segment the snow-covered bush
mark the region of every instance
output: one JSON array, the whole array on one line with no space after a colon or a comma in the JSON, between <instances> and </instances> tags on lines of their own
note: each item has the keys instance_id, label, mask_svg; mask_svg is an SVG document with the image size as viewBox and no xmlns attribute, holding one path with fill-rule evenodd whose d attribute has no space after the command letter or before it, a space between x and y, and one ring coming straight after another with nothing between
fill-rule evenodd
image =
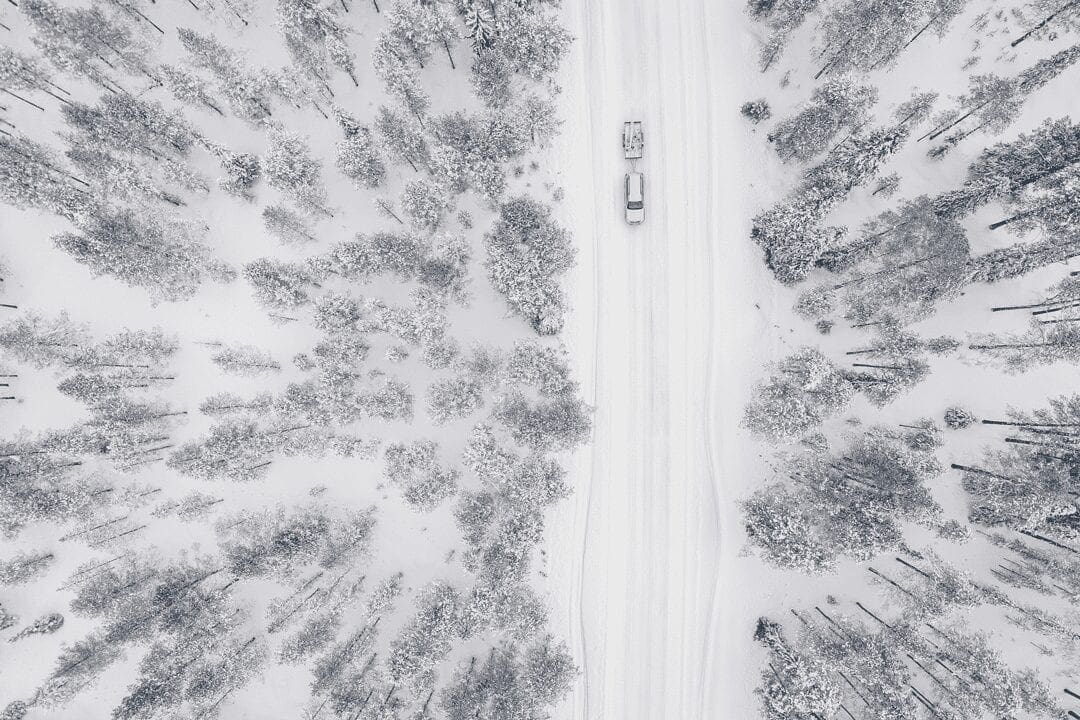
<instances>
[{"instance_id":1,"label":"snow-covered bush","mask_svg":"<svg viewBox=\"0 0 1080 720\"><path fill-rule=\"evenodd\" d=\"M741 114L755 124L758 124L770 118L772 113L769 103L763 99L756 99L758 100L748 101L741 106L740 110Z\"/></svg>"},{"instance_id":2,"label":"snow-covered bush","mask_svg":"<svg viewBox=\"0 0 1080 720\"><path fill-rule=\"evenodd\" d=\"M550 335L558 332L562 327L566 310L564 295L558 278L573 265L574 251L568 233L555 222L548 207L527 196L519 196L500 205L498 218L491 232L485 234L486 262L489 278L497 290L502 293L513 310L525 318L540 335Z\"/></svg>"}]
</instances>

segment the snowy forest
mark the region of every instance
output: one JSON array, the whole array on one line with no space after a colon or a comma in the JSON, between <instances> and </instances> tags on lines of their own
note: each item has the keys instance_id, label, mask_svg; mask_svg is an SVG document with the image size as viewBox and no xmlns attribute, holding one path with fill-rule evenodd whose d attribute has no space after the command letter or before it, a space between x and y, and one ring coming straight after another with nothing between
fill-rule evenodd
<instances>
[{"instance_id":1,"label":"snowy forest","mask_svg":"<svg viewBox=\"0 0 1080 720\"><path fill-rule=\"evenodd\" d=\"M1055 0L1008 3L970 0L752 0L745 10L754 25L763 92L740 107L745 124L782 169L785 190L755 210L750 236L797 319L784 357L762 371L742 423L762 443L765 468L741 506L749 553L802 584L783 611L761 616L752 632L762 656L758 704L762 718L866 719L1080 718L1080 387L1075 383L1080 347L1080 125L1072 116L1080 80L1080 2Z\"/></svg>"},{"instance_id":2,"label":"snowy forest","mask_svg":"<svg viewBox=\"0 0 1080 720\"><path fill-rule=\"evenodd\" d=\"M559 130L554 76L572 40L546 0L8 0L0 10L0 382L0 719L58 718L543 718L578 673L565 644L550 632L545 601L534 589L546 566L539 549L547 507L570 492L562 457L589 436L591 418L558 337L568 308L562 279L576 257L570 233L553 212L563 193L546 170L544 149Z\"/></svg>"}]
</instances>

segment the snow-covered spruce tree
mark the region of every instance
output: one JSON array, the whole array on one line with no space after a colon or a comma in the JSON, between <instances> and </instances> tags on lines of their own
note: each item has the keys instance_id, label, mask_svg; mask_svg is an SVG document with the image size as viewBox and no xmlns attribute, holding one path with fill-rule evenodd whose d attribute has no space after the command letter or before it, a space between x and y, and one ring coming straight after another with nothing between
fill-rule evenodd
<instances>
[{"instance_id":1,"label":"snow-covered spruce tree","mask_svg":"<svg viewBox=\"0 0 1080 720\"><path fill-rule=\"evenodd\" d=\"M455 377L438 379L430 384L427 391L427 414L437 426L457 420L464 419L483 407L484 403L483 384L477 378L467 375L460 375Z\"/></svg>"},{"instance_id":2,"label":"snow-covered spruce tree","mask_svg":"<svg viewBox=\"0 0 1080 720\"><path fill-rule=\"evenodd\" d=\"M438 229L442 223L444 215L452 208L451 200L440 186L422 179L407 181L400 196L402 210L416 228L432 230Z\"/></svg>"},{"instance_id":3,"label":"snow-covered spruce tree","mask_svg":"<svg viewBox=\"0 0 1080 720\"><path fill-rule=\"evenodd\" d=\"M303 217L283 204L276 204L265 207L262 213L263 223L268 233L284 245L300 245L315 242L315 238Z\"/></svg>"},{"instance_id":4,"label":"snow-covered spruce tree","mask_svg":"<svg viewBox=\"0 0 1080 720\"><path fill-rule=\"evenodd\" d=\"M49 148L24 136L3 134L0 138L0 198L15 207L40 209L60 216L72 221L76 221L95 211L95 202L90 194L87 182L65 170L61 162Z\"/></svg>"},{"instance_id":5,"label":"snow-covered spruce tree","mask_svg":"<svg viewBox=\"0 0 1080 720\"><path fill-rule=\"evenodd\" d=\"M512 716L529 717L544 713L547 708L555 704L568 692L576 671L568 651L563 645L555 645L549 635L523 647L513 643L494 647L485 655L462 662L452 681L441 694L441 706L450 720L463 720L480 717L492 717L504 712Z\"/></svg>"},{"instance_id":6,"label":"snow-covered spruce tree","mask_svg":"<svg viewBox=\"0 0 1080 720\"><path fill-rule=\"evenodd\" d=\"M82 76L111 93L122 89L117 77L119 73L149 75L148 45L116 16L106 12L102 5L86 7L66 7L48 0L28 0L18 3L19 10L34 30L30 38L34 44L59 70Z\"/></svg>"},{"instance_id":7,"label":"snow-covered spruce tree","mask_svg":"<svg viewBox=\"0 0 1080 720\"><path fill-rule=\"evenodd\" d=\"M77 469L82 463L78 453L65 452L61 446L67 438L65 433L55 432L50 435L30 440L3 443L1 463L5 480L0 489L0 529L6 534L14 534L29 525L41 522L64 522L83 516L92 516L96 508L110 500L110 485Z\"/></svg>"},{"instance_id":8,"label":"snow-covered spruce tree","mask_svg":"<svg viewBox=\"0 0 1080 720\"><path fill-rule=\"evenodd\" d=\"M250 153L235 153L225 147L203 141L204 146L219 159L224 175L218 179L218 184L224 191L246 200L254 200L252 190L262 173L260 162L258 156Z\"/></svg>"},{"instance_id":9,"label":"snow-covered spruce tree","mask_svg":"<svg viewBox=\"0 0 1080 720\"><path fill-rule=\"evenodd\" d=\"M272 99L275 94L273 78L264 70L251 68L243 59L212 35L204 35L187 28L179 28L178 35L181 43L187 52L194 67L204 71L214 78L217 88L217 93L225 99L233 113L249 122L260 124L272 116Z\"/></svg>"},{"instance_id":10,"label":"snow-covered spruce tree","mask_svg":"<svg viewBox=\"0 0 1080 720\"><path fill-rule=\"evenodd\" d=\"M34 91L46 94L63 102L67 102L66 98L52 91L56 90L68 95L67 91L52 82L52 76L37 56L22 53L12 48L0 48L0 87L6 95L20 102L33 106L41 107L25 97Z\"/></svg>"},{"instance_id":11,"label":"snow-covered spruce tree","mask_svg":"<svg viewBox=\"0 0 1080 720\"><path fill-rule=\"evenodd\" d=\"M754 217L751 238L765 250L766 263L780 282L793 283L805 278L819 258L842 243L843 229L822 227L821 222L829 211L841 202L852 189L867 182L875 176L883 163L900 148L909 135L909 128L903 121L891 126L876 128L850 136L834 147L820 164L808 170L802 182L789 199Z\"/></svg>"},{"instance_id":12,"label":"snow-covered spruce tree","mask_svg":"<svg viewBox=\"0 0 1080 720\"><path fill-rule=\"evenodd\" d=\"M747 0L747 11L754 19L763 22L768 30L768 35L759 50L759 66L762 72L768 70L781 55L789 37L804 21L807 16L818 6L819 0Z\"/></svg>"},{"instance_id":13,"label":"snow-covered spruce tree","mask_svg":"<svg viewBox=\"0 0 1080 720\"><path fill-rule=\"evenodd\" d=\"M884 212L864 225L858 237L823 254L816 264L836 272L846 272L845 277L838 282L824 283L806 292L799 301L807 316L813 318L830 316L843 305L843 315L853 323L869 325L896 321L906 325L934 314L938 302L958 295L971 279L969 246L964 229L956 219L940 216L933 212L932 199L922 196L902 204L898 210Z\"/></svg>"},{"instance_id":14,"label":"snow-covered spruce tree","mask_svg":"<svg viewBox=\"0 0 1080 720\"><path fill-rule=\"evenodd\" d=\"M281 367L270 354L263 350L249 346L229 346L217 351L212 357L212 361L226 373L241 375L258 375L263 373L280 371Z\"/></svg>"},{"instance_id":15,"label":"snow-covered spruce tree","mask_svg":"<svg viewBox=\"0 0 1080 720\"><path fill-rule=\"evenodd\" d=\"M800 162L807 161L826 149L834 136L843 129L854 131L868 120L870 107L876 102L878 93L875 86L856 84L851 78L835 78L815 88L807 106L798 113L779 122L767 136L782 160Z\"/></svg>"},{"instance_id":16,"label":"snow-covered spruce tree","mask_svg":"<svg viewBox=\"0 0 1080 720\"><path fill-rule=\"evenodd\" d=\"M422 128L430 105L430 99L420 83L416 70L405 57L407 50L400 45L400 38L389 32L383 32L378 37L373 54L373 66L377 76L383 84L386 91L399 105L403 110L414 118Z\"/></svg>"},{"instance_id":17,"label":"snow-covered spruce tree","mask_svg":"<svg viewBox=\"0 0 1080 720\"><path fill-rule=\"evenodd\" d=\"M89 344L90 338L86 327L72 321L65 312L51 318L33 313L26 313L0 326L0 348L7 357L41 368L51 365L73 365L77 363L83 348Z\"/></svg>"},{"instance_id":18,"label":"snow-covered spruce tree","mask_svg":"<svg viewBox=\"0 0 1080 720\"><path fill-rule=\"evenodd\" d=\"M349 29L339 21L339 4L318 3L313 0L276 0L276 19L277 25L284 38L294 66L321 85L327 85L331 64L347 74L355 85L360 86L356 77L355 61L347 41Z\"/></svg>"},{"instance_id":19,"label":"snow-covered spruce tree","mask_svg":"<svg viewBox=\"0 0 1080 720\"><path fill-rule=\"evenodd\" d=\"M854 71L868 71L890 65L899 54L929 29L942 36L951 22L964 8L967 0L917 0L910 2L899 0L873 0L869 2L846 0L827 9L818 29L821 54L824 59L816 76Z\"/></svg>"},{"instance_id":20,"label":"snow-covered spruce tree","mask_svg":"<svg viewBox=\"0 0 1080 720\"><path fill-rule=\"evenodd\" d=\"M391 274L404 282L416 279L428 252L428 245L422 238L411 233L396 233L381 232L368 235L358 235L354 240L339 243L313 262L328 273L341 276L351 280L366 281L378 274Z\"/></svg>"},{"instance_id":21,"label":"snow-covered spruce tree","mask_svg":"<svg viewBox=\"0 0 1080 720\"><path fill-rule=\"evenodd\" d=\"M350 513L340 518L331 516L325 508L314 506L307 508L285 510L281 508L271 515L241 515L236 518L223 518L219 523L220 544L224 561L230 572L243 577L268 575L291 576L302 566L315 564L325 569L336 568L357 560L369 546L376 521L370 511Z\"/></svg>"},{"instance_id":22,"label":"snow-covered spruce tree","mask_svg":"<svg viewBox=\"0 0 1080 720\"><path fill-rule=\"evenodd\" d=\"M430 440L419 440L409 444L395 443L388 446L385 451L385 474L388 479L402 490L405 500L421 511L430 511L456 492L459 473L456 469L440 466L438 459L438 444Z\"/></svg>"},{"instance_id":23,"label":"snow-covered spruce tree","mask_svg":"<svg viewBox=\"0 0 1080 720\"><path fill-rule=\"evenodd\" d=\"M176 99L185 104L203 106L223 117L224 113L206 81L183 67L164 64L156 69L163 83L173 94Z\"/></svg>"},{"instance_id":24,"label":"snow-covered spruce tree","mask_svg":"<svg viewBox=\"0 0 1080 720\"><path fill-rule=\"evenodd\" d=\"M271 309L292 309L308 303L311 299L307 288L314 285L314 276L308 268L301 264L282 262L264 258L249 263L244 267L243 274L251 286L257 300Z\"/></svg>"},{"instance_id":25,"label":"snow-covered spruce tree","mask_svg":"<svg viewBox=\"0 0 1080 720\"><path fill-rule=\"evenodd\" d=\"M207 247L199 241L199 232L193 224L178 220L161 218L128 210L99 209L80 223L77 232L61 233L53 238L56 245L90 268L94 275L112 275L128 285L145 288L154 300L179 300L191 297L204 281L229 282L236 276L233 270L212 257Z\"/></svg>"},{"instance_id":26,"label":"snow-covered spruce tree","mask_svg":"<svg viewBox=\"0 0 1080 720\"><path fill-rule=\"evenodd\" d=\"M262 159L262 169L270 185L285 192L301 207L309 212L324 215L332 214L326 206L326 193L321 176L321 163L312 154L305 141L299 134L283 129L273 129L270 133L270 144L266 154Z\"/></svg>"},{"instance_id":27,"label":"snow-covered spruce tree","mask_svg":"<svg viewBox=\"0 0 1080 720\"><path fill-rule=\"evenodd\" d=\"M498 0L496 18L496 36L493 46L510 60L516 72L537 83L545 83L553 77L570 46L571 36L561 24L557 15L543 3L527 3L523 5L513 0Z\"/></svg>"},{"instance_id":28,"label":"snow-covered spruce tree","mask_svg":"<svg viewBox=\"0 0 1080 720\"><path fill-rule=\"evenodd\" d=\"M1031 669L1012 670L1003 655L992 648L986 637L953 626L947 618L934 616L927 625L906 615L888 621L859 602L860 613L869 619L859 622L837 611L814 607L816 613L792 611L798 622L797 633L785 632L778 623L762 617L754 636L770 650L770 668L763 672L759 690L768 718L813 717L819 709L857 707L868 701L865 688L874 688L874 707L879 715L900 720L916 720L930 707L943 717L973 719L986 716L1026 716L1048 720L1061 713L1046 687ZM981 678L989 690L984 693L968 692L972 677ZM904 605L918 602L920 595L903 596ZM922 691L916 685L917 677L930 678ZM937 671L944 663L952 672Z\"/></svg>"},{"instance_id":29,"label":"snow-covered spruce tree","mask_svg":"<svg viewBox=\"0 0 1080 720\"><path fill-rule=\"evenodd\" d=\"M987 448L983 462L976 466L954 464L953 468L963 472L964 486L973 499L970 515L972 521L985 525L1003 527L1069 541L1080 537L1080 504L1074 494L1075 483L1073 479L1080 468L1080 459L1076 447L1077 430L1080 426L1080 395L1051 399L1049 407L1029 413L1012 413L1002 420L982 420L987 424L999 425L1010 431L1005 450Z\"/></svg>"},{"instance_id":30,"label":"snow-covered spruce tree","mask_svg":"<svg viewBox=\"0 0 1080 720\"><path fill-rule=\"evenodd\" d=\"M495 109L472 115L456 112L434 118L431 129L432 141L428 147L428 166L435 180L457 192L463 192L471 187L489 199L495 200L501 196L506 184L503 163L519 157L533 145L549 136L557 126L551 106L534 95L526 94L520 102L502 109Z\"/></svg>"},{"instance_id":31,"label":"snow-covered spruce tree","mask_svg":"<svg viewBox=\"0 0 1080 720\"><path fill-rule=\"evenodd\" d=\"M509 382L531 385L543 396L575 396L578 390L578 384L571 379L566 351L560 346L545 345L535 341L518 341L506 360L504 373Z\"/></svg>"},{"instance_id":32,"label":"snow-covered spruce tree","mask_svg":"<svg viewBox=\"0 0 1080 720\"><path fill-rule=\"evenodd\" d=\"M515 441L536 452L544 452L552 450L568 450L586 440L591 429L591 423L588 409L580 399L570 396L556 397L534 401L521 392L515 391L502 397L494 409L493 417L510 431Z\"/></svg>"},{"instance_id":33,"label":"snow-covered spruce tree","mask_svg":"<svg viewBox=\"0 0 1080 720\"><path fill-rule=\"evenodd\" d=\"M10 638L8 642L13 642L32 635L49 634L53 633L61 629L64 623L64 617L61 613L51 612L36 619Z\"/></svg>"},{"instance_id":34,"label":"snow-covered spruce tree","mask_svg":"<svg viewBox=\"0 0 1080 720\"><path fill-rule=\"evenodd\" d=\"M943 418L946 427L956 430L963 429L971 426L977 421L977 417L964 408L956 406L946 408Z\"/></svg>"},{"instance_id":35,"label":"snow-covered spruce tree","mask_svg":"<svg viewBox=\"0 0 1080 720\"><path fill-rule=\"evenodd\" d=\"M420 125L410 116L400 114L385 106L381 106L376 116L375 127L382 147L391 159L399 163L407 163L415 171L426 165L428 158L427 140Z\"/></svg>"},{"instance_id":36,"label":"snow-covered spruce tree","mask_svg":"<svg viewBox=\"0 0 1080 720\"><path fill-rule=\"evenodd\" d=\"M513 311L525 318L539 335L555 334L561 329L565 312L563 291L559 285L559 277L573 265L574 251L568 233L555 222L548 207L527 196L519 196L499 205L499 216L490 232L484 235L488 276L495 288L503 294Z\"/></svg>"},{"instance_id":37,"label":"snow-covered spruce tree","mask_svg":"<svg viewBox=\"0 0 1080 720\"><path fill-rule=\"evenodd\" d=\"M341 172L354 181L357 186L372 189L379 187L385 179L386 168L376 147L371 131L367 127L361 126L354 129L346 129L346 138L338 143L336 165Z\"/></svg>"},{"instance_id":38,"label":"snow-covered spruce tree","mask_svg":"<svg viewBox=\"0 0 1080 720\"><path fill-rule=\"evenodd\" d=\"M902 523L913 522L932 527L941 526L940 508L933 499L928 487L943 471L933 454L941 443L932 425L914 429L874 427L856 436L842 452L831 455L812 450L792 458L783 472L795 482L773 483L759 490L744 502L745 525L751 546L760 551L769 562L810 573L830 571L841 557L868 560L885 551L898 549L904 541Z\"/></svg>"},{"instance_id":39,"label":"snow-covered spruce tree","mask_svg":"<svg viewBox=\"0 0 1080 720\"><path fill-rule=\"evenodd\" d=\"M764 617L758 620L754 638L770 651L769 670L762 673L762 684L756 689L762 700L763 716L768 720L783 720L794 717L831 717L839 711L842 703L842 692L839 679L832 677L824 660L798 646L792 646L778 623Z\"/></svg>"},{"instance_id":40,"label":"snow-covered spruce tree","mask_svg":"<svg viewBox=\"0 0 1080 720\"><path fill-rule=\"evenodd\" d=\"M1067 171L1080 161L1080 127L1067 117L1056 120L1047 120L1036 130L1019 136L1015 141L997 144L985 149L969 167L963 187L942 194L934 200L934 210L940 214L961 217L994 200L1014 196L1037 189L1050 182L1060 173Z\"/></svg>"},{"instance_id":41,"label":"snow-covered spruce tree","mask_svg":"<svg viewBox=\"0 0 1080 720\"><path fill-rule=\"evenodd\" d=\"M108 202L127 201L138 205L141 200L162 201L178 208L186 203L180 192L204 193L209 190L207 181L188 167L187 158L197 138L195 131L180 112L168 110L159 103L144 101L122 92L104 96L94 107L71 101L61 110L72 132L66 136L69 146L66 154L83 178L89 178L95 194Z\"/></svg>"},{"instance_id":42,"label":"snow-covered spruce tree","mask_svg":"<svg viewBox=\"0 0 1080 720\"><path fill-rule=\"evenodd\" d=\"M977 361L995 365L1009 372L1024 372L1040 365L1048 365L1059 362L1080 363L1080 325L1073 322L1041 322L1034 318L1029 330L1021 334L978 334L971 337L967 348L977 352Z\"/></svg>"},{"instance_id":43,"label":"snow-covered spruce tree","mask_svg":"<svg viewBox=\"0 0 1080 720\"><path fill-rule=\"evenodd\" d=\"M794 440L818 426L825 420L841 411L854 395L855 389L842 371L819 351L812 348L804 348L775 365L771 377L756 387L754 397L746 408L743 423L753 432L775 442Z\"/></svg>"},{"instance_id":44,"label":"snow-covered spruce tree","mask_svg":"<svg viewBox=\"0 0 1080 720\"><path fill-rule=\"evenodd\" d=\"M436 583L424 590L417 601L417 612L391 644L388 665L390 673L395 681L413 684L418 688L429 688L435 683L434 668L450 652L453 638L460 633L460 608L462 601L459 591L449 584Z\"/></svg>"},{"instance_id":45,"label":"snow-covered spruce tree","mask_svg":"<svg viewBox=\"0 0 1080 720\"><path fill-rule=\"evenodd\" d=\"M299 422L292 425L273 424L266 428L262 427L253 419L228 419L215 425L207 436L200 441L184 443L171 455L167 463L170 467L183 474L209 480L220 478L242 481L260 478L268 472L274 452L303 446L305 439L315 439L310 435L302 432L312 427L307 423Z\"/></svg>"},{"instance_id":46,"label":"snow-covered spruce tree","mask_svg":"<svg viewBox=\"0 0 1080 720\"><path fill-rule=\"evenodd\" d=\"M920 382L929 374L928 354L936 356L946 355L956 351L961 344L955 339L945 336L925 340L917 335L900 329L894 321L878 324L875 338L865 347L848 351L847 355L858 356L852 364L852 370L846 372L847 379L874 404L880 406L887 404L904 392Z\"/></svg>"},{"instance_id":47,"label":"snow-covered spruce tree","mask_svg":"<svg viewBox=\"0 0 1080 720\"><path fill-rule=\"evenodd\" d=\"M455 66L452 48L461 37L461 32L448 2L433 0L397 0L388 14L388 30L398 47L402 48L422 69L429 60L435 50L444 51L452 67Z\"/></svg>"},{"instance_id":48,"label":"snow-covered spruce tree","mask_svg":"<svg viewBox=\"0 0 1080 720\"><path fill-rule=\"evenodd\" d=\"M514 70L510 61L504 54L492 49L482 49L473 55L470 78L476 95L490 108L502 108L510 103L514 93Z\"/></svg>"},{"instance_id":49,"label":"snow-covered spruce tree","mask_svg":"<svg viewBox=\"0 0 1080 720\"><path fill-rule=\"evenodd\" d=\"M35 552L21 552L7 560L0 561L0 584L9 585L26 583L36 576L45 572L55 561L55 555L50 552L39 551Z\"/></svg>"},{"instance_id":50,"label":"snow-covered spruce tree","mask_svg":"<svg viewBox=\"0 0 1080 720\"><path fill-rule=\"evenodd\" d=\"M465 0L460 4L463 8L463 21L473 46L474 54L479 55L486 51L490 50L494 43L497 31L495 20L491 14L490 5L486 5L479 0Z\"/></svg>"},{"instance_id":51,"label":"snow-covered spruce tree","mask_svg":"<svg viewBox=\"0 0 1080 720\"><path fill-rule=\"evenodd\" d=\"M1080 45L1074 45L1034 64L1015 76L1004 78L991 73L975 75L969 78L969 91L961 96L956 110L944 113L932 129L922 137L931 140L946 134L943 144L930 150L931 157L940 157L957 144L974 133L982 131L991 134L999 134L1014 121L1019 114L1027 95L1037 90L1073 65L1080 57Z\"/></svg>"}]
</instances>

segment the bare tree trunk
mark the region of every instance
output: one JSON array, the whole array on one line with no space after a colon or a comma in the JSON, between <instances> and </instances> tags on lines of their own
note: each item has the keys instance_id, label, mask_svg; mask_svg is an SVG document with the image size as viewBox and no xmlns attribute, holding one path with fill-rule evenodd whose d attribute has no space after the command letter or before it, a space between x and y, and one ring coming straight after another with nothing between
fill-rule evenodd
<instances>
[{"instance_id":1,"label":"bare tree trunk","mask_svg":"<svg viewBox=\"0 0 1080 720\"><path fill-rule=\"evenodd\" d=\"M989 420L984 419L980 423L990 425L1010 426L1029 427L1080 427L1080 423L1046 423L1024 422L1011 421Z\"/></svg>"},{"instance_id":2,"label":"bare tree trunk","mask_svg":"<svg viewBox=\"0 0 1080 720\"><path fill-rule=\"evenodd\" d=\"M5 88L0 88L0 92L2 92L15 98L21 101L26 104L38 109L43 112L47 111L44 107L37 104Z\"/></svg>"},{"instance_id":3,"label":"bare tree trunk","mask_svg":"<svg viewBox=\"0 0 1080 720\"><path fill-rule=\"evenodd\" d=\"M872 567L868 567L868 572L884 580L891 585L905 594L916 599L916 595L899 584L890 578L889 578Z\"/></svg>"},{"instance_id":4,"label":"bare tree trunk","mask_svg":"<svg viewBox=\"0 0 1080 720\"><path fill-rule=\"evenodd\" d=\"M884 626L889 629L893 629L893 626L892 626L870 611L858 601L854 602L858 608Z\"/></svg>"},{"instance_id":5,"label":"bare tree trunk","mask_svg":"<svg viewBox=\"0 0 1080 720\"><path fill-rule=\"evenodd\" d=\"M893 271L897 271L926 262L939 256L940 253L928 256L903 264L893 267L888 267L870 274L858 277L848 281L834 285L832 289L840 289L849 285L859 283L885 273Z\"/></svg>"},{"instance_id":6,"label":"bare tree trunk","mask_svg":"<svg viewBox=\"0 0 1080 720\"><path fill-rule=\"evenodd\" d=\"M1021 43L1045 26L1061 13L1074 7L1080 5L1080 0L1071 0L1060 8L1045 18L1030 30L1025 33L1017 39L1011 42L1009 46L1014 47Z\"/></svg>"},{"instance_id":7,"label":"bare tree trunk","mask_svg":"<svg viewBox=\"0 0 1080 720\"><path fill-rule=\"evenodd\" d=\"M1058 307L1034 311L1032 312L1032 316L1036 316L1054 313L1073 308L1080 307L1080 302L1073 302Z\"/></svg>"},{"instance_id":8,"label":"bare tree trunk","mask_svg":"<svg viewBox=\"0 0 1080 720\"><path fill-rule=\"evenodd\" d=\"M1013 481L1013 478L995 473L979 468L954 463L950 465L951 468L971 473L995 478L1007 481Z\"/></svg>"},{"instance_id":9,"label":"bare tree trunk","mask_svg":"<svg viewBox=\"0 0 1080 720\"><path fill-rule=\"evenodd\" d=\"M900 48L901 52L913 43L940 17L942 13L939 13L933 17L911 38Z\"/></svg>"}]
</instances>

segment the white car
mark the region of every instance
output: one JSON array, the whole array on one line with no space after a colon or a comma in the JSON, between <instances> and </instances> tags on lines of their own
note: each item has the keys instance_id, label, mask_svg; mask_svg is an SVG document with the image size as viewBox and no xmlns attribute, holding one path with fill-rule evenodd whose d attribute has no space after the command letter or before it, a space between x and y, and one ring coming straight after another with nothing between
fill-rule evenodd
<instances>
[{"instance_id":1,"label":"white car","mask_svg":"<svg viewBox=\"0 0 1080 720\"><path fill-rule=\"evenodd\" d=\"M626 205L625 214L626 222L632 225L640 224L645 220L644 207L644 182L643 175L638 172L630 172L625 175L625 195Z\"/></svg>"}]
</instances>

